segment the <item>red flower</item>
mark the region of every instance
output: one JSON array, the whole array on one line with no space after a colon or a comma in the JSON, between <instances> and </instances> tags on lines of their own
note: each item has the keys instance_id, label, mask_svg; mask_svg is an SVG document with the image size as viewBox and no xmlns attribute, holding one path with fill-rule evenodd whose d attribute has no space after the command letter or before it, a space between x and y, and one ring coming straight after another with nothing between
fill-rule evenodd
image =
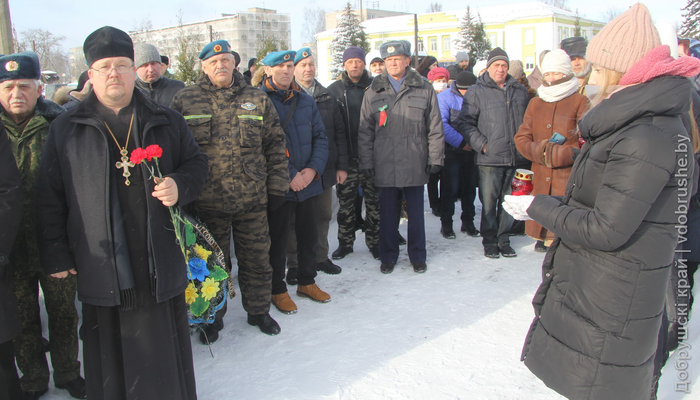
<instances>
[{"instance_id":1,"label":"red flower","mask_svg":"<svg viewBox=\"0 0 700 400\"><path fill-rule=\"evenodd\" d=\"M130 162L136 164L140 164L147 156L147 151L142 148L137 148L132 151L131 155Z\"/></svg>"},{"instance_id":2,"label":"red flower","mask_svg":"<svg viewBox=\"0 0 700 400\"><path fill-rule=\"evenodd\" d=\"M154 144L155 145L149 145L145 150L145 154L148 161L151 161L153 157L154 158L159 158L161 157L163 152L162 148L158 145Z\"/></svg>"}]
</instances>

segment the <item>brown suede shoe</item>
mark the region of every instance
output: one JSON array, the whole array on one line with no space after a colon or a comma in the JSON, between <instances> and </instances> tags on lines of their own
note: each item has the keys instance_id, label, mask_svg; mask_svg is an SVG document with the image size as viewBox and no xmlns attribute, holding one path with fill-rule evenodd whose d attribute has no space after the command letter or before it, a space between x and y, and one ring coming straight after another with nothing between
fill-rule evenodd
<instances>
[{"instance_id":1,"label":"brown suede shoe","mask_svg":"<svg viewBox=\"0 0 700 400\"><path fill-rule=\"evenodd\" d=\"M302 297L306 297L317 302L326 303L330 301L331 299L330 295L323 291L315 284L309 285L301 285L297 286L297 295Z\"/></svg>"},{"instance_id":2,"label":"brown suede shoe","mask_svg":"<svg viewBox=\"0 0 700 400\"><path fill-rule=\"evenodd\" d=\"M297 307L293 300L292 300L287 292L272 296L272 302L276 307L279 311L285 314L293 314L297 312Z\"/></svg>"}]
</instances>

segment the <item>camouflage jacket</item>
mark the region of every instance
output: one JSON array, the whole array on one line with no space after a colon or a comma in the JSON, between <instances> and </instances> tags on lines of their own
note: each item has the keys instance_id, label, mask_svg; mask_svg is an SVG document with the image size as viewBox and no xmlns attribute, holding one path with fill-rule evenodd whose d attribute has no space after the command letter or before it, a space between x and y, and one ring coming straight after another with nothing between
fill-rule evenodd
<instances>
[{"instance_id":1,"label":"camouflage jacket","mask_svg":"<svg viewBox=\"0 0 700 400\"><path fill-rule=\"evenodd\" d=\"M184 116L202 152L208 155L210 172L204 190L196 204L195 208L230 213L242 212L261 204L267 204L267 194L284 196L289 188L285 137L275 108L265 93L246 84L241 74L234 70L234 84L228 88L221 88L212 84L207 76L202 74L195 84L184 88L174 97L171 107Z\"/></svg>"},{"instance_id":2,"label":"camouflage jacket","mask_svg":"<svg viewBox=\"0 0 700 400\"><path fill-rule=\"evenodd\" d=\"M43 147L48 133L50 123L59 115L64 112L63 108L55 103L41 98L37 102L34 114L21 132L17 125L3 110L0 117L6 129L21 177L22 182L24 203L22 221L10 257L13 268L41 272L36 234L36 228L34 204L36 185Z\"/></svg>"}]
</instances>

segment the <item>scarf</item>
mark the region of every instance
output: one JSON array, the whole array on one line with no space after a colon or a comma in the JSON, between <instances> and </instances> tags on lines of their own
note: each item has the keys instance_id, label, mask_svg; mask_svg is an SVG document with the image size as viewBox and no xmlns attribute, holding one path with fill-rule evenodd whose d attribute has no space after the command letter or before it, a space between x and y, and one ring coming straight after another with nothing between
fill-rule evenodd
<instances>
[{"instance_id":1,"label":"scarf","mask_svg":"<svg viewBox=\"0 0 700 400\"><path fill-rule=\"evenodd\" d=\"M624 86L647 82L654 78L662 76L677 76L692 77L700 74L700 60L693 57L681 57L675 60L670 54L670 49L668 45L662 45L656 47L650 51L638 62L631 67L622 77L618 85Z\"/></svg>"},{"instance_id":2,"label":"scarf","mask_svg":"<svg viewBox=\"0 0 700 400\"><path fill-rule=\"evenodd\" d=\"M557 102L577 92L579 88L578 85L578 80L575 76L571 75L569 76L565 76L561 79L553 82L551 84L543 80L542 85L537 89L538 95L543 101L551 103Z\"/></svg>"}]
</instances>

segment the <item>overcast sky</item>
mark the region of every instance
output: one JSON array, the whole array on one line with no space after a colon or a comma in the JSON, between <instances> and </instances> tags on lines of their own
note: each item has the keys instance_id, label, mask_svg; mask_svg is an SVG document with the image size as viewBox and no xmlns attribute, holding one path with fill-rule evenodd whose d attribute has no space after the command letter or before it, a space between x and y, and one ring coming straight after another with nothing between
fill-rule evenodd
<instances>
[{"instance_id":1,"label":"overcast sky","mask_svg":"<svg viewBox=\"0 0 700 400\"><path fill-rule=\"evenodd\" d=\"M235 13L251 7L260 7L274 9L282 13L290 13L292 21L292 48L300 48L302 43L303 10L306 5L319 4L327 11L335 11L343 8L347 1L333 0L316 2L310 1L267 0L255 3L224 1L134 0L100 1L72 0L65 1L47 0L9 0L13 25L18 32L35 28L46 30L56 35L65 36L64 49L83 45L86 35L107 24L127 31L136 29L144 21L151 21L154 28L176 25L178 11L183 10L184 22L193 22L220 17L222 13ZM656 22L682 23L681 9L686 5L687 0L655 0L645 2ZM425 13L428 1L420 0L382 0L378 1L364 0L363 9L367 7L416 13ZM610 8L613 2L609 0L569 0L569 5L572 10L578 9L582 16L602 21L604 12ZM438 1L443 7L443 11L457 10L469 6L473 7L527 2L519 0L477 0L468 2L455 0ZM632 0L616 0L614 8L625 9L636 2ZM372 6L378 3L378 7Z\"/></svg>"}]
</instances>

